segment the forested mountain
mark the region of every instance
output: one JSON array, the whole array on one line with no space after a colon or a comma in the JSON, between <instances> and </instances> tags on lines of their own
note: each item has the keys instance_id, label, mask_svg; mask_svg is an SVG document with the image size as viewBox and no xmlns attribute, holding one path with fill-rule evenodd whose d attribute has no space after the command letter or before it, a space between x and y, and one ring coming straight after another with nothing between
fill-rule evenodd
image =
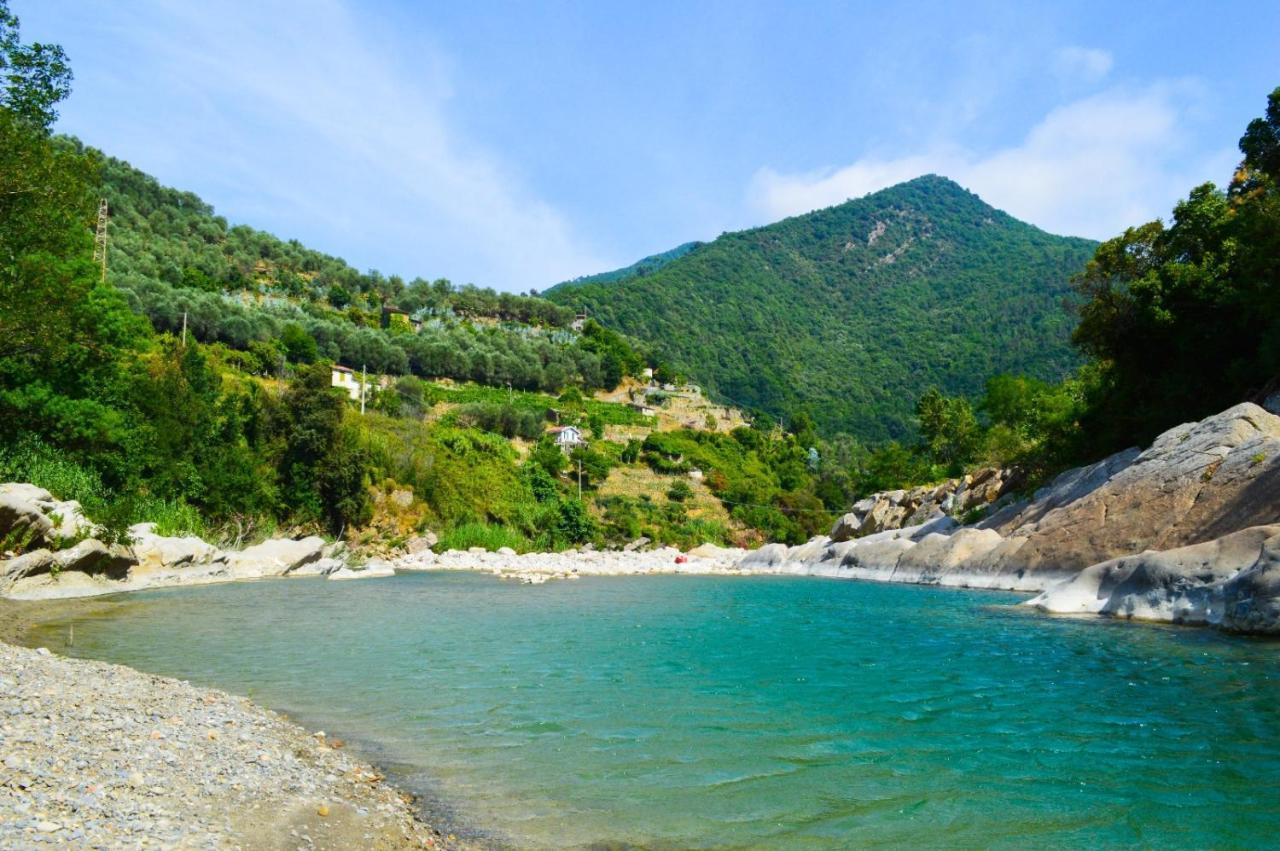
<instances>
[{"instance_id":1,"label":"forested mountain","mask_svg":"<svg viewBox=\"0 0 1280 851\"><path fill-rule=\"evenodd\" d=\"M606 283L649 274L682 257L703 244L696 241L691 241L664 252L646 257L626 267L610 271L584 276L557 284L552 290L569 288L592 283Z\"/></svg>"},{"instance_id":2,"label":"forested mountain","mask_svg":"<svg viewBox=\"0 0 1280 851\"><path fill-rule=\"evenodd\" d=\"M1081 271L1097 245L1089 240L1051 235L993 208L951 181L931 174L844 204L750 230L726 234L642 275L550 290L547 297L576 310L586 310L606 325L645 340L676 367L702 383L711 394L779 417L806 408L826 433L847 432L872 443L911 433L914 405L928 386L976 398L988 378L997 373L1019 373L1047 380L1061 378L1081 361L1069 342L1075 319L1065 300L1071 295L1069 277Z\"/></svg>"}]
</instances>

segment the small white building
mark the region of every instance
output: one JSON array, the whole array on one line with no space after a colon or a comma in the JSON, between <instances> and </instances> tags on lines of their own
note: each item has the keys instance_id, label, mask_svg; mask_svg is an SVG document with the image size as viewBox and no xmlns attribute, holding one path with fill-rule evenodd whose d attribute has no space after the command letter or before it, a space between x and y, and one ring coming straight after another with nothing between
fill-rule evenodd
<instances>
[{"instance_id":1,"label":"small white building","mask_svg":"<svg viewBox=\"0 0 1280 851\"><path fill-rule=\"evenodd\" d=\"M585 446L587 442L583 436L581 430L574 426L560 426L551 428L548 433L552 435L557 445L565 454L569 454L575 447Z\"/></svg>"},{"instance_id":2,"label":"small white building","mask_svg":"<svg viewBox=\"0 0 1280 851\"><path fill-rule=\"evenodd\" d=\"M390 386L391 380L389 376L364 376L359 372L347 367L334 364L331 369L331 386L344 390L353 401L359 402L361 397L361 386L364 385L366 400L370 398L372 390L376 388L385 389Z\"/></svg>"},{"instance_id":3,"label":"small white building","mask_svg":"<svg viewBox=\"0 0 1280 851\"><path fill-rule=\"evenodd\" d=\"M331 370L331 385L345 391L354 401L359 401L361 384L360 377L350 368L334 364Z\"/></svg>"}]
</instances>

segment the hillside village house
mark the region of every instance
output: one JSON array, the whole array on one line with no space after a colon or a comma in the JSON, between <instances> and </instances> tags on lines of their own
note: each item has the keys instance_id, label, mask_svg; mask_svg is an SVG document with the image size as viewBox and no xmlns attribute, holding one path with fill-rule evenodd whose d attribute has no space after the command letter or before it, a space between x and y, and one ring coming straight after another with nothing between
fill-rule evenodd
<instances>
[{"instance_id":1,"label":"hillside village house","mask_svg":"<svg viewBox=\"0 0 1280 851\"><path fill-rule=\"evenodd\" d=\"M334 364L331 369L331 386L343 389L353 401L359 401L361 381L360 377L350 368Z\"/></svg>"},{"instance_id":2,"label":"hillside village house","mask_svg":"<svg viewBox=\"0 0 1280 851\"><path fill-rule=\"evenodd\" d=\"M574 426L553 427L548 432L554 439L558 447L567 455L576 447L586 445L586 441L583 436L581 430Z\"/></svg>"},{"instance_id":3,"label":"hillside village house","mask_svg":"<svg viewBox=\"0 0 1280 851\"><path fill-rule=\"evenodd\" d=\"M360 373L350 368L336 364L331 367L331 386L339 388L345 391L351 400L359 402L361 397L361 386L362 378ZM390 385L390 378L386 376L378 376L368 376L364 379L367 399L369 391L376 389L384 389Z\"/></svg>"}]
</instances>

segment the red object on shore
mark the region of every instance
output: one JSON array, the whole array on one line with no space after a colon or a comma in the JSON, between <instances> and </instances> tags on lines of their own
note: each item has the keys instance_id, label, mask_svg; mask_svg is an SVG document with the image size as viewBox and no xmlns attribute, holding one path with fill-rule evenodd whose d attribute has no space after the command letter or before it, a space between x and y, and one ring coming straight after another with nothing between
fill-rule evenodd
<instances>
[{"instance_id":1,"label":"red object on shore","mask_svg":"<svg viewBox=\"0 0 1280 851\"><path fill-rule=\"evenodd\" d=\"M682 554L675 556L675 564L683 564L688 562L688 557Z\"/></svg>"}]
</instances>

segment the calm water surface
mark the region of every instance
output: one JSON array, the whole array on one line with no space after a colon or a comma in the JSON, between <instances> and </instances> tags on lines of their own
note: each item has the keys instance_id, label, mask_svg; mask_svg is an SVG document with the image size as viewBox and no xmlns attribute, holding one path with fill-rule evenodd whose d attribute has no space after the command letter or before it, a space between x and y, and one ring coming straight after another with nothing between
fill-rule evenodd
<instances>
[{"instance_id":1,"label":"calm water surface","mask_svg":"<svg viewBox=\"0 0 1280 851\"><path fill-rule=\"evenodd\" d=\"M1048 846L1264 846L1280 837L1280 645L1199 631L1038 617L1010 609L1011 595L796 578L611 577L524 587L483 575L436 573L350 583L292 580L143 593L122 600L115 616L76 621L74 652L244 693L313 725L363 742L395 769L399 783L447 800L459 819L520 847L626 843L649 847ZM62 651L66 623L47 626L38 640Z\"/></svg>"}]
</instances>

